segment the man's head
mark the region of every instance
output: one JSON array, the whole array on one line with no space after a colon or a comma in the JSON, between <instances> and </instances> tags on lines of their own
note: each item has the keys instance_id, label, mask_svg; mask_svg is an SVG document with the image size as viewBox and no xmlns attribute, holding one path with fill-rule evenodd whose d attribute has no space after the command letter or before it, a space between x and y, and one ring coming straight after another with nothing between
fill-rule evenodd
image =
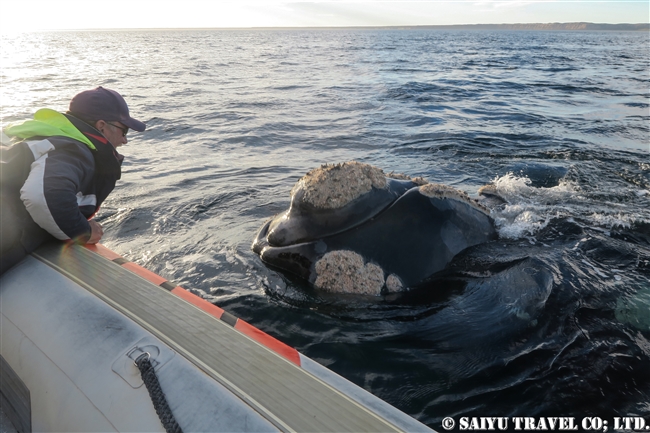
<instances>
[{"instance_id":1,"label":"man's head","mask_svg":"<svg viewBox=\"0 0 650 433\"><path fill-rule=\"evenodd\" d=\"M104 88L100 86L95 89L85 91L78 94L71 100L68 113L88 123L97 129L116 147L126 143L126 134L129 128L139 132L145 131L146 125L130 116L128 107L122 96L118 93L112 90Z\"/></svg>"}]
</instances>

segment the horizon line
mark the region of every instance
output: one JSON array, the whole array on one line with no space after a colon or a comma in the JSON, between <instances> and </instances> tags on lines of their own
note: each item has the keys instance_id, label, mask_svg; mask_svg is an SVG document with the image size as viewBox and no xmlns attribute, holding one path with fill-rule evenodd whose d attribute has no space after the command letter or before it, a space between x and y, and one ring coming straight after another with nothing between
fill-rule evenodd
<instances>
[{"instance_id":1,"label":"horizon line","mask_svg":"<svg viewBox=\"0 0 650 433\"><path fill-rule=\"evenodd\" d=\"M495 23L451 24L388 25L384 26L370 25L365 26L361 25L349 26L261 26L239 27L134 27L112 28L73 28L51 29L36 29L21 31L21 30L5 32L0 31L0 33L31 33L54 32L95 31L135 31L190 30L274 30L331 29L409 29L467 27L494 26L560 26L581 25L604 26L619 26L642 27L636 31L650 29L650 22L624 23L610 23L579 21L571 21L569 22L541 22ZM589 29L578 29L556 29L559 30L573 30L571 31L590 30ZM605 30L603 29L590 29L593 30ZM555 30L551 28L546 30Z\"/></svg>"}]
</instances>

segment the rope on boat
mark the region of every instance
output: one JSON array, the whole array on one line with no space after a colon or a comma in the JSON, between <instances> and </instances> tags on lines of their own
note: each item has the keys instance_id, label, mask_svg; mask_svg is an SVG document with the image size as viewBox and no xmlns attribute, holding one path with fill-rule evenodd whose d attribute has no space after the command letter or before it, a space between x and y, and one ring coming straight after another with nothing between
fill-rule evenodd
<instances>
[{"instance_id":1,"label":"rope on boat","mask_svg":"<svg viewBox=\"0 0 650 433\"><path fill-rule=\"evenodd\" d=\"M150 355L147 351L138 356L134 362L141 374L142 379L148 391L156 412L161 422L167 433L182 433L182 430L176 421L166 399L154 370L154 368L150 360Z\"/></svg>"}]
</instances>

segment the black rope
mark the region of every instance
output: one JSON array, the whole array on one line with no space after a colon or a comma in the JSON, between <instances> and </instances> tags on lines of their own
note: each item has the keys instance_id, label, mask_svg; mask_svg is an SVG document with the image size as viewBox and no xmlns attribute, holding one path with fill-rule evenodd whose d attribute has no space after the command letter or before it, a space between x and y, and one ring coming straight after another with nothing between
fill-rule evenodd
<instances>
[{"instance_id":1,"label":"black rope","mask_svg":"<svg viewBox=\"0 0 650 433\"><path fill-rule=\"evenodd\" d=\"M154 370L154 368L150 360L150 354L145 352L135 360L135 364L138 368L141 374L142 379L148 391L156 412L167 433L182 433L182 430L176 421L171 411Z\"/></svg>"}]
</instances>

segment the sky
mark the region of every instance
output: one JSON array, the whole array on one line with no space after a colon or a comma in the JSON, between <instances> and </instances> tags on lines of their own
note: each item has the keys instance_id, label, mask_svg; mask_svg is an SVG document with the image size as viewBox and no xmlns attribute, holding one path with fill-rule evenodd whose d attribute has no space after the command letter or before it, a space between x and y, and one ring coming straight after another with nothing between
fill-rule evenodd
<instances>
[{"instance_id":1,"label":"sky","mask_svg":"<svg viewBox=\"0 0 650 433\"><path fill-rule=\"evenodd\" d=\"M303 2L270 0L261 1L181 0L0 0L0 32L67 29L178 28L305 27L388 26L474 24L575 22L616 23L650 23L650 0L606 0L597 1L575 0L503 0L409 1L391 0L339 1L335 0Z\"/></svg>"}]
</instances>

